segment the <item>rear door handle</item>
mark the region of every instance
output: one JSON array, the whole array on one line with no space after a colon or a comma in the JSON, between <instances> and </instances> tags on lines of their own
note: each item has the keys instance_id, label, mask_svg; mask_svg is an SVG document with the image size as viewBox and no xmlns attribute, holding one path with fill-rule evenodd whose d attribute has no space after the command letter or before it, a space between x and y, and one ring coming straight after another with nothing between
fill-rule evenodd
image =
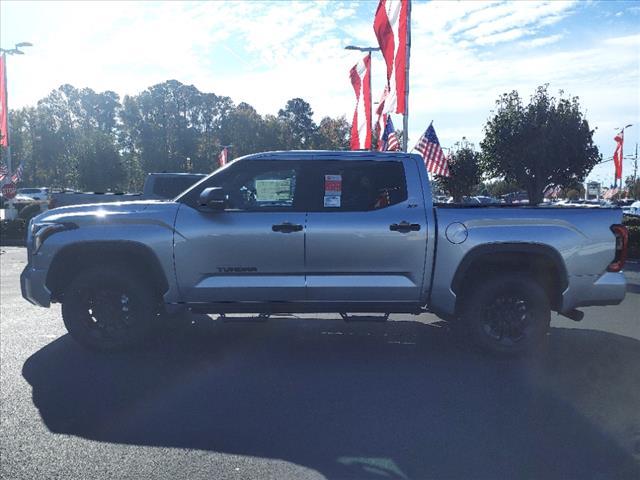
<instances>
[{"instance_id":1,"label":"rear door handle","mask_svg":"<svg viewBox=\"0 0 640 480\"><path fill-rule=\"evenodd\" d=\"M290 233L300 231L303 229L302 225L289 223L290 222L285 222L281 224L272 225L272 231L277 232L286 233Z\"/></svg>"},{"instance_id":2,"label":"rear door handle","mask_svg":"<svg viewBox=\"0 0 640 480\"><path fill-rule=\"evenodd\" d=\"M397 231L401 233L407 233L410 231L419 231L421 228L420 224L412 224L408 222L404 221L403 221L398 224L391 224L388 228L392 231Z\"/></svg>"}]
</instances>

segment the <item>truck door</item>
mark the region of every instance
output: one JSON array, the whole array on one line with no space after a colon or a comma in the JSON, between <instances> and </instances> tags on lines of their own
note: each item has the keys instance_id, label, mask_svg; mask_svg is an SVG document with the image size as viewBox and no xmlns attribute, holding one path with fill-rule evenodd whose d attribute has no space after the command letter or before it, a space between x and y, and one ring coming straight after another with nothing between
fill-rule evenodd
<instances>
[{"instance_id":1,"label":"truck door","mask_svg":"<svg viewBox=\"0 0 640 480\"><path fill-rule=\"evenodd\" d=\"M426 213L416 163L408 160L390 158L381 160L332 160L315 162L309 178L312 196L309 200L311 208L307 220L306 258L307 280L307 297L309 301L418 302L421 296L427 242Z\"/></svg>"},{"instance_id":2,"label":"truck door","mask_svg":"<svg viewBox=\"0 0 640 480\"><path fill-rule=\"evenodd\" d=\"M301 193L301 163L294 160L277 161L269 160L247 160L233 163L201 183L185 194L176 218L174 255L177 280L182 298L189 303L281 301L303 300L305 295L304 262L305 210L299 205ZM213 212L197 208L199 193L206 187L222 187L230 199L225 211Z\"/></svg>"}]
</instances>

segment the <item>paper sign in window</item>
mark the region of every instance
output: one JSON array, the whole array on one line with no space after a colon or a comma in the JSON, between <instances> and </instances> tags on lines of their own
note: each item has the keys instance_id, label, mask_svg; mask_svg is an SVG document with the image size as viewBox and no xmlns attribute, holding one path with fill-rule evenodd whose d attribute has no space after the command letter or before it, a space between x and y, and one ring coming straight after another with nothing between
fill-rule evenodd
<instances>
[{"instance_id":1,"label":"paper sign in window","mask_svg":"<svg viewBox=\"0 0 640 480\"><path fill-rule=\"evenodd\" d=\"M273 202L290 200L291 196L291 179L261 179L255 181L256 191L256 200L260 202Z\"/></svg>"},{"instance_id":2,"label":"paper sign in window","mask_svg":"<svg viewBox=\"0 0 640 480\"><path fill-rule=\"evenodd\" d=\"M325 196L330 196L341 195L342 187L342 175L325 175Z\"/></svg>"},{"instance_id":3,"label":"paper sign in window","mask_svg":"<svg viewBox=\"0 0 640 480\"><path fill-rule=\"evenodd\" d=\"M329 207L338 208L341 206L341 196L339 195L325 195L324 198L324 206L325 208Z\"/></svg>"}]
</instances>

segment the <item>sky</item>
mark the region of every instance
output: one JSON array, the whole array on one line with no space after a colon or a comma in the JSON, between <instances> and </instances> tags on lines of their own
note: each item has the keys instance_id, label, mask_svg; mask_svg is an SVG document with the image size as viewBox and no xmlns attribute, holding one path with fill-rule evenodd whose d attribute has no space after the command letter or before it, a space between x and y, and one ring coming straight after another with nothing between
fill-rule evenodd
<instances>
[{"instance_id":1,"label":"sky","mask_svg":"<svg viewBox=\"0 0 640 480\"><path fill-rule=\"evenodd\" d=\"M343 49L346 45L377 46L372 26L377 1L294 1L113 2L37 2L2 0L0 4L0 47L11 49L16 42L30 41L35 46L25 49L26 55L9 57L7 66L10 109L33 104L64 83L99 91L113 90L122 96L136 94L154 84L174 78L204 91L231 97L235 103L248 102L262 114L276 114L289 98L302 97L311 104L317 122L325 115L352 118L356 100L347 74L361 54ZM412 147L432 120L442 145L447 148L464 137L478 146L498 95L516 89L526 101L539 85L548 84L551 93L578 96L604 159L611 158L616 144L613 140L617 127L633 124L625 133L625 157L634 155L636 142L640 142L640 2L636 1L412 1L409 143ZM380 97L386 78L382 55L375 53L372 64L373 101ZM587 178L609 184L613 181L612 161L596 167ZM624 162L624 177L633 173L633 158ZM402 128L402 116L393 116L396 128Z\"/></svg>"}]
</instances>

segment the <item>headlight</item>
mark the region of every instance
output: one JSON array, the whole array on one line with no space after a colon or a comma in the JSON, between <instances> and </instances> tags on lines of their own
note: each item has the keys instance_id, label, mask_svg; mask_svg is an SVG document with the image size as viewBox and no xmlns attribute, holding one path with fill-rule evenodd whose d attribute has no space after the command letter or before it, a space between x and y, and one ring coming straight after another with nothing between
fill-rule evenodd
<instances>
[{"instance_id":1,"label":"headlight","mask_svg":"<svg viewBox=\"0 0 640 480\"><path fill-rule=\"evenodd\" d=\"M39 222L31 224L30 232L33 243L33 253L37 253L40 248L46 239L56 232L78 228L76 224L69 222L60 223L50 222Z\"/></svg>"}]
</instances>

